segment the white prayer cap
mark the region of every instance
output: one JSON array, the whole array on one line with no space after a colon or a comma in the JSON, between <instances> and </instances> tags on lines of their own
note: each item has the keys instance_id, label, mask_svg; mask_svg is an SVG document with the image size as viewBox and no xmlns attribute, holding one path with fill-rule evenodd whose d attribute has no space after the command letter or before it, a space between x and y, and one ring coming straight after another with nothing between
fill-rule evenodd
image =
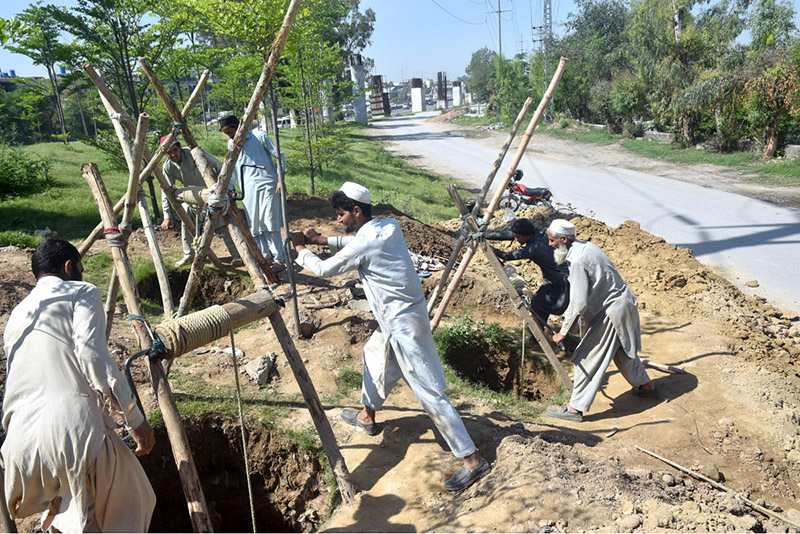
<instances>
[{"instance_id":1,"label":"white prayer cap","mask_svg":"<svg viewBox=\"0 0 800 534\"><path fill-rule=\"evenodd\" d=\"M555 237L561 236L574 237L575 235L575 225L572 223L564 219L554 219L551 223L547 230L548 233Z\"/></svg>"},{"instance_id":2,"label":"white prayer cap","mask_svg":"<svg viewBox=\"0 0 800 534\"><path fill-rule=\"evenodd\" d=\"M358 184L349 181L342 184L339 190L349 198L355 201L365 204L371 204L371 198L370 191L366 188Z\"/></svg>"}]
</instances>

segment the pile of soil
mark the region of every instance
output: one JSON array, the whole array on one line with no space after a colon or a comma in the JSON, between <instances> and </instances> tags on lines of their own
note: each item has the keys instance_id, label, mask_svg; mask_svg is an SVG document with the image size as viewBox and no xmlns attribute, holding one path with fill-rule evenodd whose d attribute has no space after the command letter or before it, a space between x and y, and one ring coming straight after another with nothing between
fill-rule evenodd
<instances>
[{"instance_id":1,"label":"pile of soil","mask_svg":"<svg viewBox=\"0 0 800 534\"><path fill-rule=\"evenodd\" d=\"M339 420L340 405L359 405L359 388L345 388L336 379L345 371L360 372L363 345L377 326L365 301L355 272L322 280L303 270L296 276L301 318L313 326L310 336L293 338L319 394L360 496L329 515L327 487L316 455L293 445L268 429L250 429L250 444L262 529L315 531L680 531L799 531L751 509L733 494L726 494L638 451L637 444L701 472L796 523L800 521L800 438L796 437L800 418L799 331L797 313L779 310L760 299L746 297L731 284L698 262L690 253L643 231L632 221L611 229L591 219L539 208L521 213L543 227L554 217L572 217L579 239L595 241L610 257L639 298L643 329L643 357L662 364L683 365L687 374L671 375L648 369L662 395L661 401L636 399L612 364L605 385L581 424L510 414L493 400L451 393L477 446L494 467L487 477L458 496L443 491L442 481L460 467L406 385L397 384L379 417L384 432L371 438ZM185 422L208 500L220 527L239 531L249 527L236 423L212 415ZM518 329L520 321L484 258L478 253L452 300L443 326L462 314ZM270 326L263 320L236 332L236 347L244 352L240 367L272 350L278 355L275 377L268 387L287 398L298 398L298 386ZM377 216L391 216L400 222L412 253L449 258L460 219L430 227L388 205L374 208ZM4 327L10 311L31 289L30 250L0 251L0 327ZM172 464L163 435L159 435L159 451L145 461L159 492L158 530L185 530L187 525L167 516L185 512L174 476L157 471ZM182 374L213 386L233 385L230 355L201 351L179 357L173 367ZM312 227L329 236L342 232L326 199L293 194L288 204L290 224L297 229ZM477 362L480 353L465 358L466 368L494 365L501 389L519 359L511 349ZM113 357L120 363L137 345L122 311L116 317L110 341ZM315 433L303 402L287 404L275 427ZM134 375L146 410L156 407L144 372ZM180 237L174 232L158 232L161 246L180 256ZM517 270L535 289L541 276L535 265L520 263ZM130 257L148 255L146 243L132 239ZM438 281L438 272L422 282L428 294ZM241 374L245 394L261 389ZM289 306L282 314L292 331ZM233 509L241 522L230 522ZM548 390L539 397L556 396Z\"/></svg>"}]
</instances>

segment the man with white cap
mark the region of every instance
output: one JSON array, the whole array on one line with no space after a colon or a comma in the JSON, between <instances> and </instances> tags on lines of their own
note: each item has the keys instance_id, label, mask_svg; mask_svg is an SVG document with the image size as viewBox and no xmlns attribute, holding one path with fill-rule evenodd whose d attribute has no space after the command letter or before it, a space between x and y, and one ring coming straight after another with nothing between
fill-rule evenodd
<instances>
[{"instance_id":1,"label":"man with white cap","mask_svg":"<svg viewBox=\"0 0 800 534\"><path fill-rule=\"evenodd\" d=\"M394 384L402 377L406 381L444 438L455 456L463 459L463 467L443 484L448 491L461 491L491 471L490 465L480 454L467 432L462 420L445 393L446 381L431 333L424 294L409 254L406 242L398 223L392 219L372 219L370 191L357 183L345 182L340 189L331 193L330 200L337 214L337 221L345 226L348 233L355 232L355 236L325 237L312 230L291 233L292 242L298 252L297 263L319 276L332 276L357 269L368 301L379 326L364 348L364 374L362 386L362 411L346 409L340 414L346 422L361 429L370 435L377 435L382 430L375 420L376 411L381 409ZM330 247L337 254L323 261L304 246L308 243Z\"/></svg>"},{"instance_id":2,"label":"man with white cap","mask_svg":"<svg viewBox=\"0 0 800 534\"><path fill-rule=\"evenodd\" d=\"M547 415L559 419L580 422L584 412L588 411L602 382L605 371L613 359L622 376L633 386L636 394L655 397L655 389L638 356L642 344L637 300L631 289L627 286L606 254L594 243L575 241L575 224L563 219L554 219L547 230L550 246L555 248L554 254L557 264L569 263L570 300L560 332L553 335L554 343L560 343L577 321L583 335L571 358L575 365L574 384L570 402L564 406L547 408Z\"/></svg>"}]
</instances>

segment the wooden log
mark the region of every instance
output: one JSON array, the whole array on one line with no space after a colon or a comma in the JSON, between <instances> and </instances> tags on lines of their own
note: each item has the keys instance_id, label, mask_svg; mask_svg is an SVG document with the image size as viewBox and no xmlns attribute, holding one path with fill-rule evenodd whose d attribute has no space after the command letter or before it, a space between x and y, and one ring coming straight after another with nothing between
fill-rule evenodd
<instances>
[{"instance_id":1,"label":"wooden log","mask_svg":"<svg viewBox=\"0 0 800 534\"><path fill-rule=\"evenodd\" d=\"M508 134L476 200L476 204L472 212L473 217L478 217L483 203L496 174L499 169L511 143L519 128L533 101L532 97L528 97L525 101ZM460 235L455 243L454 248L436 287L432 293L428 303L428 314L430 315L437 299L439 295L446 285L449 275L458 259L458 256L466 240L465 235Z\"/></svg>"},{"instance_id":2,"label":"wooden log","mask_svg":"<svg viewBox=\"0 0 800 534\"><path fill-rule=\"evenodd\" d=\"M675 366L663 364L646 359L642 359L642 364L647 367L655 368L664 372L674 374L686 374L685 369L681 366Z\"/></svg>"},{"instance_id":3,"label":"wooden log","mask_svg":"<svg viewBox=\"0 0 800 534\"><path fill-rule=\"evenodd\" d=\"M160 291L163 309L166 316L172 316L174 312L174 307L168 273L165 266L163 258L157 239L154 226L152 223L145 199L144 192L140 187L138 197L138 206L143 228L151 255L153 259Z\"/></svg>"},{"instance_id":4,"label":"wooden log","mask_svg":"<svg viewBox=\"0 0 800 534\"><path fill-rule=\"evenodd\" d=\"M147 358L146 361L150 372L151 380L169 437L178 471L182 482L193 527L196 532L211 532L212 528L205 499L188 443L171 390L159 362ZM123 294L129 313L144 317L144 313L124 246L112 246L111 251L118 274ZM116 228L117 222L104 185L96 164L85 163L82 167L83 175L90 187L97 203L105 228ZM139 320L133 320L133 327L141 350L151 348L153 343L145 324Z\"/></svg>"},{"instance_id":5,"label":"wooden log","mask_svg":"<svg viewBox=\"0 0 800 534\"><path fill-rule=\"evenodd\" d=\"M275 334L281 345L294 374L315 426L330 464L336 477L337 483L343 499L347 503L353 502L357 490L350 480L350 474L339 448L328 420L312 382L299 353L291 340L291 336L280 314L276 313L270 315L270 321Z\"/></svg>"},{"instance_id":6,"label":"wooden log","mask_svg":"<svg viewBox=\"0 0 800 534\"><path fill-rule=\"evenodd\" d=\"M548 88L528 125L513 159L502 181L498 186L488 207L484 213L483 222L488 224L510 179L524 154L533 132L541 118L544 110L551 100L555 89L562 75L568 60L562 57ZM466 270L466 266L460 267L444 294L441 302L431 322L431 330L435 331L439 324L460 280ZM476 249L474 246L469 246L462 259L462 265L470 262Z\"/></svg>"},{"instance_id":7,"label":"wooden log","mask_svg":"<svg viewBox=\"0 0 800 534\"><path fill-rule=\"evenodd\" d=\"M216 325L213 310L206 309L175 319L168 319L153 329L165 345L167 353L165 357L171 359L194 350L229 334L227 321L222 325ZM244 326L278 312L278 304L271 293L267 291L261 291L220 306L227 312L234 329Z\"/></svg>"},{"instance_id":8,"label":"wooden log","mask_svg":"<svg viewBox=\"0 0 800 534\"><path fill-rule=\"evenodd\" d=\"M158 164L177 135L177 132L173 131L168 138L158 149L155 154L151 154L148 148L144 147L144 156L149 162L138 178L141 185L151 173L155 176L162 190L167 197L173 210L177 213L182 222L194 236L196 230L194 222L185 211L180 203L175 200L170 186L163 174ZM114 114L119 114L119 123L125 127L131 136L135 130L133 124L121 105L102 79L97 71L88 63L84 63L83 69L98 90L101 100L110 116ZM103 226L102 221L78 247L81 256L85 255L94 243L102 234ZM211 250L208 255L214 266L221 270L226 268ZM115 217L121 212L124 204L124 198L118 201L114 208ZM201 82L208 79L201 77ZM199 82L197 87L202 88Z\"/></svg>"},{"instance_id":9,"label":"wooden log","mask_svg":"<svg viewBox=\"0 0 800 534\"><path fill-rule=\"evenodd\" d=\"M107 292L106 301L104 309L106 317L106 339L108 340L110 337L116 306L116 302L119 291L119 280L116 273L116 267L112 267L112 271Z\"/></svg>"}]
</instances>

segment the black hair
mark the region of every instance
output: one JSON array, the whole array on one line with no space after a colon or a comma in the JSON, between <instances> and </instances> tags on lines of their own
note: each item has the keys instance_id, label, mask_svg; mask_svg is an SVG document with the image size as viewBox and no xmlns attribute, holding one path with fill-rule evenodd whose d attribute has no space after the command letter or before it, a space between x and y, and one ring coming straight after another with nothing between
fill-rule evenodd
<instances>
[{"instance_id":1,"label":"black hair","mask_svg":"<svg viewBox=\"0 0 800 534\"><path fill-rule=\"evenodd\" d=\"M220 129L225 126L238 127L239 123L239 118L235 115L228 115L219 120Z\"/></svg>"},{"instance_id":2,"label":"black hair","mask_svg":"<svg viewBox=\"0 0 800 534\"><path fill-rule=\"evenodd\" d=\"M77 264L81 259L80 254L76 247L66 240L57 238L47 238L38 245L33 254L31 262L33 273L37 279L41 276L47 274L61 275L65 264L68 260L72 260L73 264Z\"/></svg>"},{"instance_id":3,"label":"black hair","mask_svg":"<svg viewBox=\"0 0 800 534\"><path fill-rule=\"evenodd\" d=\"M352 213L355 206L360 207L362 212L368 220L372 217L372 205L353 200L340 190L337 190L332 192L329 199L333 208L336 209L340 208L348 212Z\"/></svg>"},{"instance_id":4,"label":"black hair","mask_svg":"<svg viewBox=\"0 0 800 534\"><path fill-rule=\"evenodd\" d=\"M533 235L535 232L535 226L529 219L523 218L515 220L511 227L511 231L515 234L524 235Z\"/></svg>"}]
</instances>

